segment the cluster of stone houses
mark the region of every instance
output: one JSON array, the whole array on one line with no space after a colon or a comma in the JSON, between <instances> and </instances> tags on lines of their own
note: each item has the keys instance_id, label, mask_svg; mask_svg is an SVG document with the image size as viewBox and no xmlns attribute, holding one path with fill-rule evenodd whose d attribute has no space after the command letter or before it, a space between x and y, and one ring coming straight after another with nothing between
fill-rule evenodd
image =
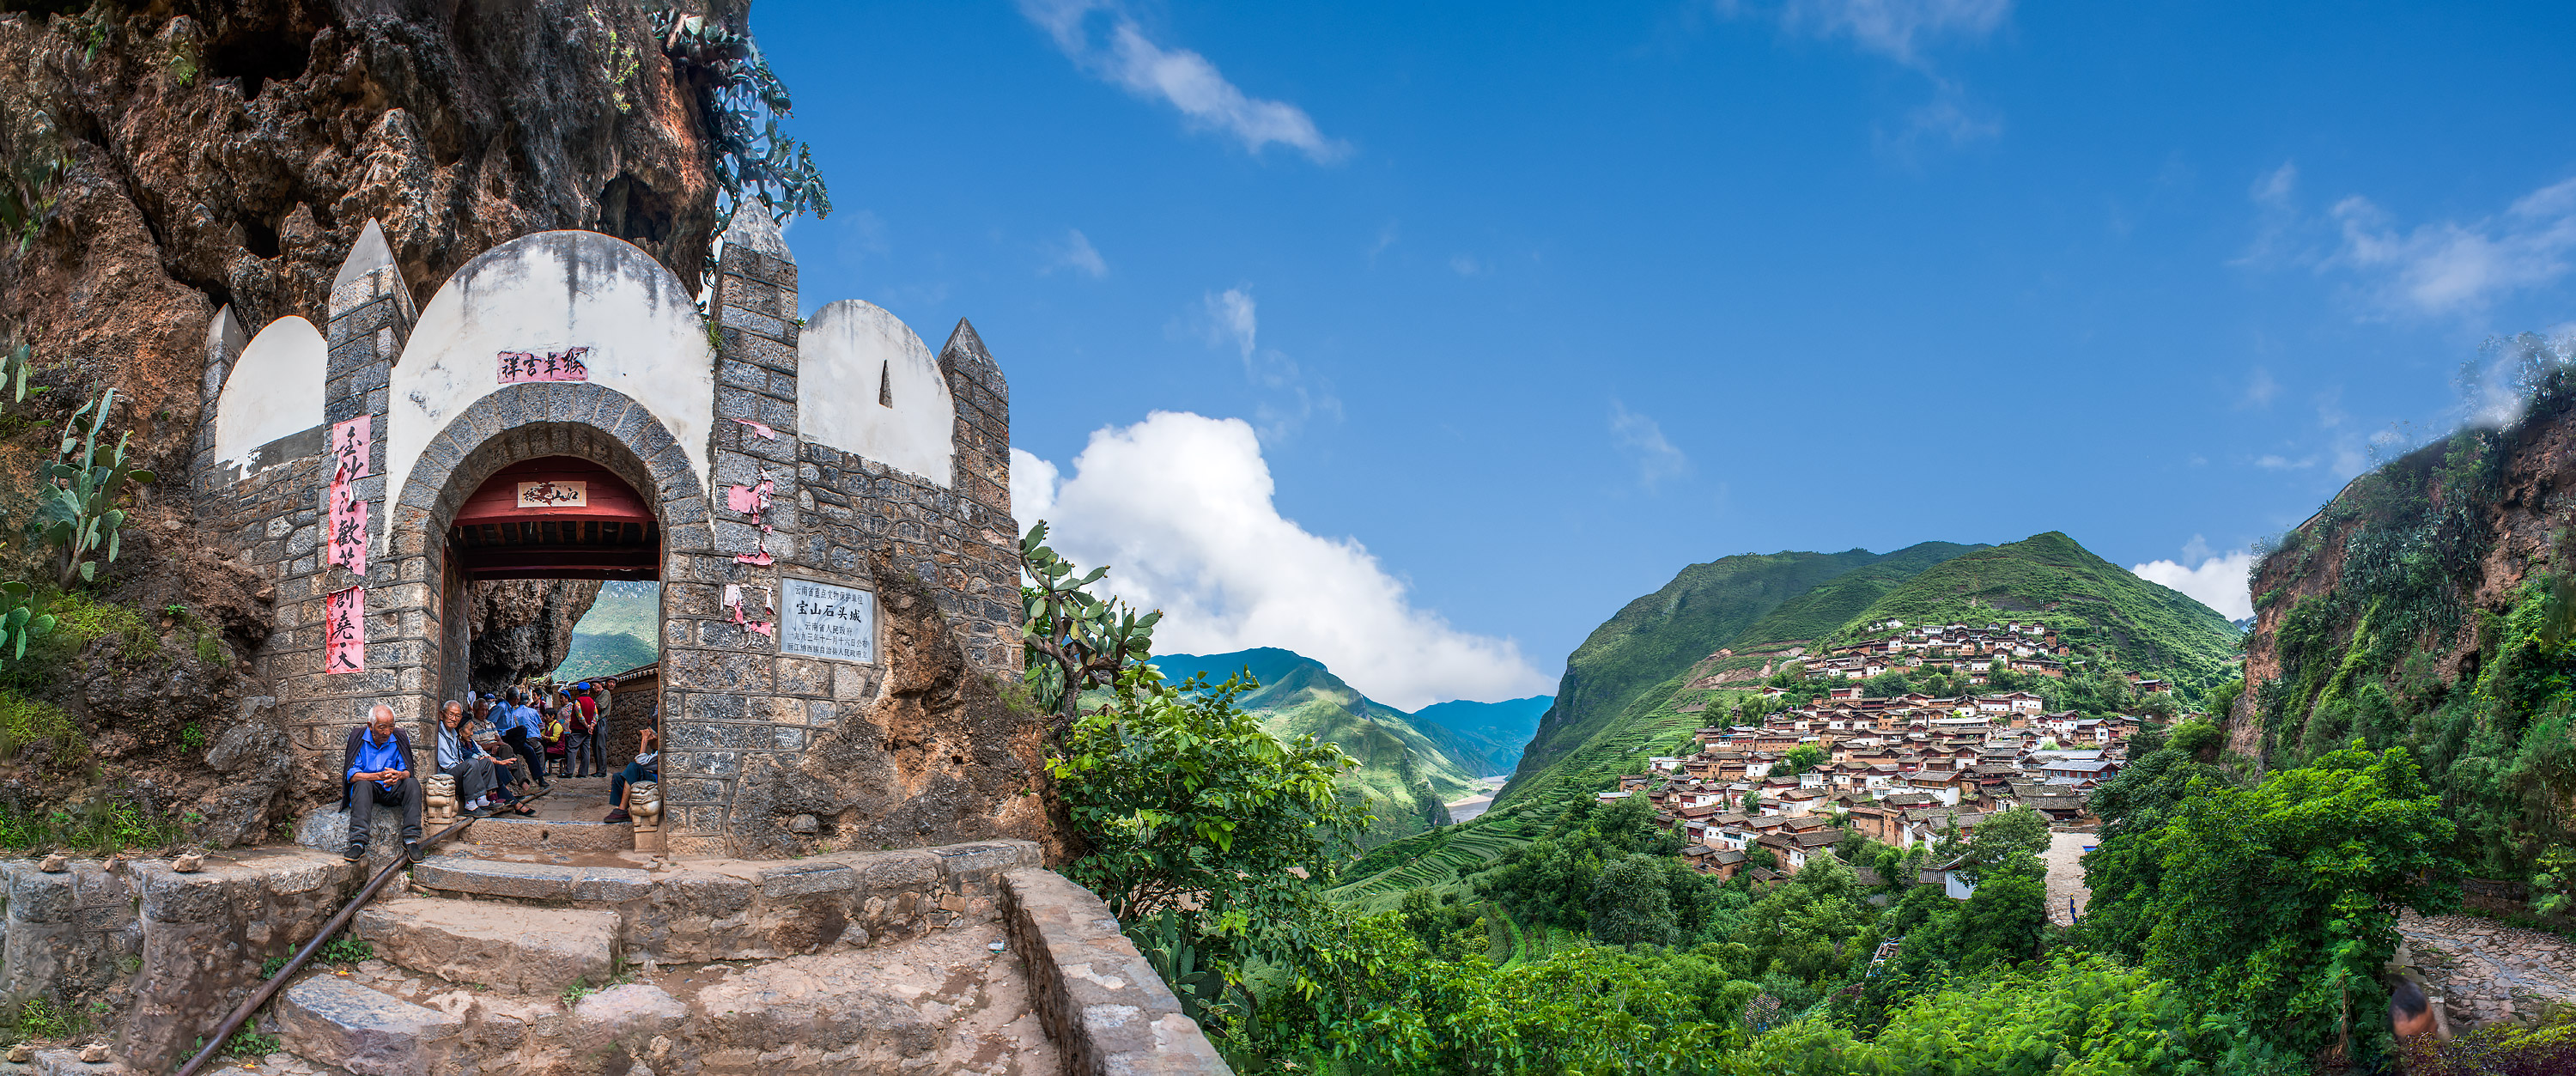
<instances>
[{"instance_id":1,"label":"cluster of stone houses","mask_svg":"<svg viewBox=\"0 0 2576 1076\"><path fill-rule=\"evenodd\" d=\"M1891 671L1918 670L1966 676L1971 686L1985 686L1991 673L2007 671L2060 678L2083 661L2053 628L2036 621L1994 622L1981 627L1963 624L1909 626L1891 619L1870 625L1867 630L1882 633L1873 638L1836 646L1803 661L1805 678L1863 680ZM2170 691L2168 682L2131 674L2129 678L2143 692Z\"/></svg>"},{"instance_id":2,"label":"cluster of stone houses","mask_svg":"<svg viewBox=\"0 0 2576 1076\"><path fill-rule=\"evenodd\" d=\"M1604 801L1640 795L1653 803L1660 823L1681 826L1689 842L1683 854L1697 870L1729 878L1747 868L1751 848L1770 848L1781 869L1749 868L1763 881L1801 869L1814 855L1827 854L1849 829L1900 849L1951 836L1967 836L1989 814L2029 805L2064 826L2092 823L2087 794L2122 766L2138 717L2087 718L2072 712L2045 713L2037 695L2015 694L1938 698L1917 694L1881 699L1835 698L1769 715L1762 725L1698 729L1694 754L1652 760L1650 772L1622 777L1616 790L1600 793ZM1774 774L1789 752L1804 744L1824 752L1824 763L1797 775Z\"/></svg>"}]
</instances>

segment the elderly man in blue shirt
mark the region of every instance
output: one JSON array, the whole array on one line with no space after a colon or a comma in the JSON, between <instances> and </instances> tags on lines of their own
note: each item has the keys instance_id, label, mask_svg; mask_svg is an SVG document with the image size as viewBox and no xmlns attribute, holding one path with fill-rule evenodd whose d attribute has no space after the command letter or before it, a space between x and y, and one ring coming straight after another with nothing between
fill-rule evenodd
<instances>
[{"instance_id":1,"label":"elderly man in blue shirt","mask_svg":"<svg viewBox=\"0 0 2576 1076\"><path fill-rule=\"evenodd\" d=\"M348 844L343 857L353 862L364 858L371 828L374 806L399 806L403 812L401 833L407 860L417 863L421 858L422 789L412 773L412 753L407 734L397 728L392 707L380 703L371 708L367 725L349 731L344 753L344 808L348 817Z\"/></svg>"}]
</instances>

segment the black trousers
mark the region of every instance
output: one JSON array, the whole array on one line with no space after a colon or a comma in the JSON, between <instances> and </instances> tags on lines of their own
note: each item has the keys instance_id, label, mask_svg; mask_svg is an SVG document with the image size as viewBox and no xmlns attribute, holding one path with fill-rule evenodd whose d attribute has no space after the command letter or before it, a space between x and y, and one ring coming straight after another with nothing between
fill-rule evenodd
<instances>
[{"instance_id":1,"label":"black trousers","mask_svg":"<svg viewBox=\"0 0 2576 1076\"><path fill-rule=\"evenodd\" d=\"M371 832L373 808L377 806L400 807L402 814L401 836L407 843L421 838L422 792L417 780L407 775L393 788L389 789L374 781L364 780L353 782L348 809L349 843L363 848L368 842Z\"/></svg>"},{"instance_id":2,"label":"black trousers","mask_svg":"<svg viewBox=\"0 0 2576 1076\"><path fill-rule=\"evenodd\" d=\"M511 728L503 733L503 741L527 763L527 772L543 787L551 785L541 746L533 744L528 740L526 730L522 728Z\"/></svg>"}]
</instances>

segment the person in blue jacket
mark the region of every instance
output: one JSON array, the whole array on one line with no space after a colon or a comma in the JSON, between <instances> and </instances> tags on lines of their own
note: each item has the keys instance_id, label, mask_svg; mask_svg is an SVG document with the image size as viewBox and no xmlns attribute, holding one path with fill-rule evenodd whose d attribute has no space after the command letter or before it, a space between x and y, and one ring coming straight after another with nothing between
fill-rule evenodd
<instances>
[{"instance_id":1,"label":"person in blue jacket","mask_svg":"<svg viewBox=\"0 0 2576 1076\"><path fill-rule=\"evenodd\" d=\"M412 753L407 734L397 728L392 707L380 703L371 708L367 725L349 731L344 752L344 808L348 817L348 843L343 858L352 861L363 860L371 832L372 812L377 805L402 808L402 834L407 860L417 863L421 857L422 790L412 771Z\"/></svg>"}]
</instances>

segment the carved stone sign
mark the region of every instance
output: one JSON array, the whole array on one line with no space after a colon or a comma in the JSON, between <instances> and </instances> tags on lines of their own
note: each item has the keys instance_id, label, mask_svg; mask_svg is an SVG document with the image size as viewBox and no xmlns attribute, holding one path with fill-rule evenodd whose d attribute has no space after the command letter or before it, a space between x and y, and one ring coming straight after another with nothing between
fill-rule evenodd
<instances>
[{"instance_id":1,"label":"carved stone sign","mask_svg":"<svg viewBox=\"0 0 2576 1076\"><path fill-rule=\"evenodd\" d=\"M875 662L875 598L871 591L824 582L787 577L781 580L785 592L781 604L779 641L781 653L871 664Z\"/></svg>"}]
</instances>

